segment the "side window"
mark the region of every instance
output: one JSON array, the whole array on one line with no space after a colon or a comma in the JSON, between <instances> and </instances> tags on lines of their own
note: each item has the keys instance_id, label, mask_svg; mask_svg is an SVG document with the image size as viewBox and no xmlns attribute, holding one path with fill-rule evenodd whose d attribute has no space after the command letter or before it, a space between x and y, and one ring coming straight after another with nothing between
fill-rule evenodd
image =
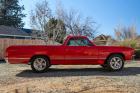
<instances>
[{"instance_id":1,"label":"side window","mask_svg":"<svg viewBox=\"0 0 140 93\"><path fill-rule=\"evenodd\" d=\"M89 40L81 38L71 38L67 44L69 46L92 46L93 44L89 42Z\"/></svg>"},{"instance_id":2,"label":"side window","mask_svg":"<svg viewBox=\"0 0 140 93\"><path fill-rule=\"evenodd\" d=\"M72 38L68 41L68 44L66 45L71 46L79 46L80 41L76 39Z\"/></svg>"}]
</instances>

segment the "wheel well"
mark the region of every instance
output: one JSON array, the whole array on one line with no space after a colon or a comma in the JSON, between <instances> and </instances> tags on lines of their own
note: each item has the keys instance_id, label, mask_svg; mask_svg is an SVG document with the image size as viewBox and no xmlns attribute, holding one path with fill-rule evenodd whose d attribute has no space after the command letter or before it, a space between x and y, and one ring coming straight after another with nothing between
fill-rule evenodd
<instances>
[{"instance_id":1,"label":"wheel well","mask_svg":"<svg viewBox=\"0 0 140 93\"><path fill-rule=\"evenodd\" d=\"M111 53L111 55L110 53L105 61L105 65L107 61L110 56L114 55L118 55L122 56L125 61L125 55L122 53Z\"/></svg>"},{"instance_id":2,"label":"wheel well","mask_svg":"<svg viewBox=\"0 0 140 93\"><path fill-rule=\"evenodd\" d=\"M29 64L31 64L31 62L34 58L39 57L44 57L48 59L48 60L50 64L50 58L46 55L34 55L34 57L33 55L29 61Z\"/></svg>"}]
</instances>

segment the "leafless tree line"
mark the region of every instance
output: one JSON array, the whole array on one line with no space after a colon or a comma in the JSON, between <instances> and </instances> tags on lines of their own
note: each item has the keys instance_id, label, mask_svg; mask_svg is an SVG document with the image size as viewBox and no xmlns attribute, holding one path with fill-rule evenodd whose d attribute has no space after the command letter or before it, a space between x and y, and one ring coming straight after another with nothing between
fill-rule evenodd
<instances>
[{"instance_id":1,"label":"leafless tree line","mask_svg":"<svg viewBox=\"0 0 140 93\"><path fill-rule=\"evenodd\" d=\"M38 35L35 36L40 36L42 38L43 36L44 40L46 40L45 37L45 26L49 19L50 17L51 19L51 9L47 6L49 6L47 1L46 0L41 3L37 3L35 9L33 10L31 10L30 19L30 23L33 30L34 28L34 32L35 31L40 31L40 33L38 32L37 33L35 32L32 33L40 34Z\"/></svg>"},{"instance_id":2,"label":"leafless tree line","mask_svg":"<svg viewBox=\"0 0 140 93\"><path fill-rule=\"evenodd\" d=\"M31 27L36 30L40 30L41 35L40 36L44 38L47 41L49 37L48 35L50 32L50 30L53 35L52 36L54 41L56 41L58 37L61 37L62 30L66 30L66 36L67 34L78 35L84 35L93 38L97 29L96 22L91 19L93 18L85 17L87 18L82 18L80 13L74 9L69 10L65 10L64 7L63 8L60 1L56 6L56 8L55 15L52 15L52 13L48 3L46 0L44 0L40 3L37 3L35 8L36 9L31 11L31 15L30 19ZM58 21L56 25L54 27L54 24L47 26L50 19L52 19L53 18L58 20ZM62 27L65 26L65 28ZM50 29L51 28L53 29Z\"/></svg>"},{"instance_id":3,"label":"leafless tree line","mask_svg":"<svg viewBox=\"0 0 140 93\"><path fill-rule=\"evenodd\" d=\"M137 37L136 26L134 25L132 25L128 27L121 25L120 25L116 27L115 30L115 35L117 39L118 40L122 40L131 39L135 39Z\"/></svg>"},{"instance_id":4,"label":"leafless tree line","mask_svg":"<svg viewBox=\"0 0 140 93\"><path fill-rule=\"evenodd\" d=\"M65 10L62 6L63 5L59 4L56 11L57 17L59 19L63 20L67 29L68 34L79 35L84 35L90 37L92 37L92 39L95 35L95 33L97 29L96 22L92 20L93 19L89 17L83 18L82 18L80 13L77 11L73 9L69 10Z\"/></svg>"}]
</instances>

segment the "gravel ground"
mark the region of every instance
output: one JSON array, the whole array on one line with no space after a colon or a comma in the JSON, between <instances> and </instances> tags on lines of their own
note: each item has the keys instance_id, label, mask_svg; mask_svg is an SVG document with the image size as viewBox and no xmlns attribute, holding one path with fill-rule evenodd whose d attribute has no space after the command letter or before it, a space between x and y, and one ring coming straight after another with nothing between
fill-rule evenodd
<instances>
[{"instance_id":1,"label":"gravel ground","mask_svg":"<svg viewBox=\"0 0 140 93\"><path fill-rule=\"evenodd\" d=\"M0 93L140 93L140 62L133 62L125 65L125 69L121 71L117 72L108 72L103 69L99 66L91 66L93 65L88 66L82 65L84 66L53 66L45 73L38 74L31 71L30 66L26 65L11 65L3 63L0 62L0 89Z\"/></svg>"}]
</instances>

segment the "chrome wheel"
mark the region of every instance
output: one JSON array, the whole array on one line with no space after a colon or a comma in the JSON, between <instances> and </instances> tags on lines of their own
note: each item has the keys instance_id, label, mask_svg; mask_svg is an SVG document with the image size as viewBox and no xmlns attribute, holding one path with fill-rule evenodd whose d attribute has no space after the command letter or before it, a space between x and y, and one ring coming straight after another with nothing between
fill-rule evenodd
<instances>
[{"instance_id":1,"label":"chrome wheel","mask_svg":"<svg viewBox=\"0 0 140 93\"><path fill-rule=\"evenodd\" d=\"M123 64L123 60L119 57L114 57L110 60L110 64L111 68L114 68L112 69L117 70L121 68Z\"/></svg>"},{"instance_id":2,"label":"chrome wheel","mask_svg":"<svg viewBox=\"0 0 140 93\"><path fill-rule=\"evenodd\" d=\"M38 71L41 71L45 69L47 65L46 62L47 61L43 58L36 58L33 63L34 68Z\"/></svg>"}]
</instances>

